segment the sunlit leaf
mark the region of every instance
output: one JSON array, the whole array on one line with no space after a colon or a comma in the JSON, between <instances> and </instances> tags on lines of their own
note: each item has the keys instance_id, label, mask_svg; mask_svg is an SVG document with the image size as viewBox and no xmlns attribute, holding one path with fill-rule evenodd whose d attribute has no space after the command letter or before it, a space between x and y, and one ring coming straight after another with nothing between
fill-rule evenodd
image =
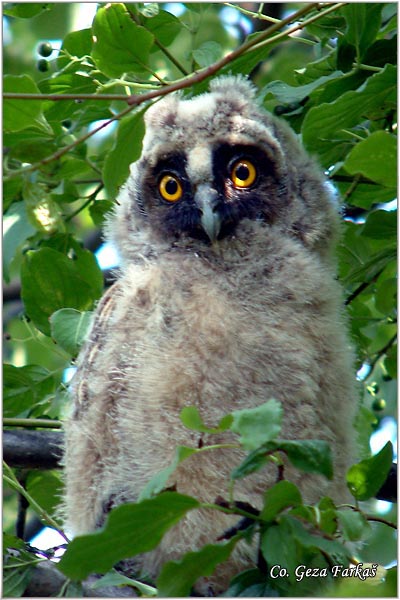
<instances>
[{"instance_id":1,"label":"sunlit leaf","mask_svg":"<svg viewBox=\"0 0 400 600\"><path fill-rule=\"evenodd\" d=\"M233 420L231 430L240 435L240 441L246 449L253 450L276 437L280 433L283 411L281 403L274 399L272 399L262 405L255 408L236 411L232 412Z\"/></svg>"},{"instance_id":2,"label":"sunlit leaf","mask_svg":"<svg viewBox=\"0 0 400 600\"><path fill-rule=\"evenodd\" d=\"M35 229L28 219L26 208L24 202L17 202L12 204L7 212L4 216L3 225L3 275L7 281L9 277L9 266L16 253L18 247L22 245L29 237L35 233Z\"/></svg>"},{"instance_id":3,"label":"sunlit leaf","mask_svg":"<svg viewBox=\"0 0 400 600\"><path fill-rule=\"evenodd\" d=\"M397 146L396 137L389 133L384 131L376 131L364 140L358 143L349 153L344 164L344 168L351 174L361 174L370 179L387 187L395 188L397 180Z\"/></svg>"},{"instance_id":4,"label":"sunlit leaf","mask_svg":"<svg viewBox=\"0 0 400 600\"><path fill-rule=\"evenodd\" d=\"M288 481L283 480L274 485L274 486L266 491L264 498L264 507L259 516L266 521L272 521L285 508L298 506L302 504L302 500L300 492L294 484Z\"/></svg>"},{"instance_id":5,"label":"sunlit leaf","mask_svg":"<svg viewBox=\"0 0 400 600\"><path fill-rule=\"evenodd\" d=\"M348 470L346 478L348 487L353 495L357 500L363 501L375 496L385 481L392 463L393 450L391 442L387 442L380 452L369 458L365 459L353 466Z\"/></svg>"},{"instance_id":6,"label":"sunlit leaf","mask_svg":"<svg viewBox=\"0 0 400 600\"><path fill-rule=\"evenodd\" d=\"M69 308L65 308L55 312L50 316L51 332L52 338L65 350L75 357L82 344L85 340L92 322L92 312L83 312Z\"/></svg>"},{"instance_id":7,"label":"sunlit leaf","mask_svg":"<svg viewBox=\"0 0 400 600\"><path fill-rule=\"evenodd\" d=\"M12 99L5 99L3 103L3 127L6 132L19 131L31 126L34 124L43 129L43 115L42 111L43 101L39 99L38 100ZM27 75L13 76L15 75L5 75L3 79L3 92L17 93L22 94L41 94L34 81Z\"/></svg>"},{"instance_id":8,"label":"sunlit leaf","mask_svg":"<svg viewBox=\"0 0 400 600\"><path fill-rule=\"evenodd\" d=\"M92 52L92 56L98 68L109 77L118 77L127 72L136 71L142 72L146 70L150 50L153 43L153 35L143 27L136 24L122 3L109 3L97 11L92 27L94 42Z\"/></svg>"},{"instance_id":9,"label":"sunlit leaf","mask_svg":"<svg viewBox=\"0 0 400 600\"><path fill-rule=\"evenodd\" d=\"M137 160L141 154L142 146L142 141L144 134L143 110L123 119L119 124L116 139L105 161L103 173L104 183L110 198L114 198L118 192L120 186L127 180L129 173L129 165Z\"/></svg>"},{"instance_id":10,"label":"sunlit leaf","mask_svg":"<svg viewBox=\"0 0 400 600\"><path fill-rule=\"evenodd\" d=\"M46 334L50 335L50 327L49 318L53 313L62 308L74 308L78 310L90 310L101 291L97 283L99 269L93 255L88 251L84 251L74 260L55 250L44 247L38 250L27 252L24 256L21 270L22 296L26 312L38 328Z\"/></svg>"}]
</instances>

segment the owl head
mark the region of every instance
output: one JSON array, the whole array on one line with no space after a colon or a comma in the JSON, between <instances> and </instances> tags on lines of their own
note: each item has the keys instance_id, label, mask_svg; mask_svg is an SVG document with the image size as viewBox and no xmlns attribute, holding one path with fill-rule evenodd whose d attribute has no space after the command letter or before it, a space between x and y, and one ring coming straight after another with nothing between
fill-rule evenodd
<instances>
[{"instance_id":1,"label":"owl head","mask_svg":"<svg viewBox=\"0 0 400 600\"><path fill-rule=\"evenodd\" d=\"M209 93L186 99L176 92L155 103L147 110L145 118L146 131L140 160L131 165L129 177L119 196L117 208L108 225L109 235L120 250L122 261L129 262L172 248L206 252L216 247L221 251L238 243L251 249L253 237L259 247L272 229L292 238L313 251L325 255L337 228L337 210L330 191L319 168L305 152L296 136L287 125L263 109L256 97L256 88L243 77L228 76L212 80Z\"/></svg>"}]
</instances>

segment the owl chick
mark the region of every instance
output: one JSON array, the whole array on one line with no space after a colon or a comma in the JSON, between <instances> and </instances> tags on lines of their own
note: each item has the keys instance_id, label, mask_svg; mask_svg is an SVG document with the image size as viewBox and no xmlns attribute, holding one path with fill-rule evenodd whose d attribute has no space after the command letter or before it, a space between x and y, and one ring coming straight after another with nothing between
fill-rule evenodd
<instances>
[{"instance_id":1,"label":"owl chick","mask_svg":"<svg viewBox=\"0 0 400 600\"><path fill-rule=\"evenodd\" d=\"M283 437L291 439L322 439L330 443L334 456L335 481L286 469L284 474L299 486L305 500L311 503L327 493L338 499L346 497L344 474L353 454L351 428L356 400L352 357L342 312L342 293L335 277L334 249L339 226L338 212L324 177L287 125L262 109L255 96L256 89L242 77L223 77L210 82L210 92L190 99L174 94L154 104L146 113L146 130L141 158L131 166L130 174L107 226L107 236L118 248L121 259L120 277L98 304L90 336L80 355L73 387L74 411L67 425L65 458L67 527L75 534L88 533L103 524L110 507L135 499L154 475L171 464L177 445L192 446L230 442L233 434L202 434L186 429L179 420L182 407L196 406L205 424L214 427L227 412L261 405L272 397L280 401L284 409ZM137 568L154 579L163 563L214 541L238 520L218 511L191 511L165 537L157 549L139 558ZM181 493L192 495L204 502L214 502L218 496L226 496L230 473L243 457L237 450L198 453L182 463L167 483ZM198 593L220 593L234 574L252 565L255 550L245 543L239 544L231 558L199 584ZM276 482L276 472L272 467L237 482L234 498L260 508L264 490Z\"/></svg>"}]
</instances>

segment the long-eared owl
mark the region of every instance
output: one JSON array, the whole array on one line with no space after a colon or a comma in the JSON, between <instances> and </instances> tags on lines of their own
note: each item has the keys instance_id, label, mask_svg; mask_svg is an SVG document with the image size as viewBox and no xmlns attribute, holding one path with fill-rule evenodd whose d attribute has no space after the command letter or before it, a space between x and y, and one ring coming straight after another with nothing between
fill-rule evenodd
<instances>
[{"instance_id":1,"label":"long-eared owl","mask_svg":"<svg viewBox=\"0 0 400 600\"><path fill-rule=\"evenodd\" d=\"M352 421L356 402L352 355L342 310L342 292L336 279L334 251L340 220L332 193L317 165L306 153L288 125L265 111L257 100L255 88L245 78L230 76L212 80L210 92L188 99L174 93L150 106L146 114L142 156L133 165L105 231L120 252L121 264L118 278L97 306L91 332L79 356L77 373L72 385L73 413L66 426L66 484L65 507L68 528L75 534L87 533L102 525L111 506L134 500L154 475L172 463L176 446L230 442L232 433L202 434L185 428L179 418L183 407L195 406L206 424L214 427L225 413L259 405L274 397L284 405L283 438L325 440L332 446L335 474L333 484L321 477L287 469L287 477L299 485L305 499L311 503L326 493L336 498L345 497L344 473L352 456ZM168 532L157 549L140 557L137 567L154 578L163 563L214 541L238 519L215 511L192 511ZM167 486L206 502L214 502L217 496L226 497L231 470L241 461L237 450L198 453L180 464ZM244 543L199 588L219 593L234 574L251 564L253 549ZM259 508L264 490L276 482L276 471L270 468L236 482L235 499Z\"/></svg>"}]
</instances>

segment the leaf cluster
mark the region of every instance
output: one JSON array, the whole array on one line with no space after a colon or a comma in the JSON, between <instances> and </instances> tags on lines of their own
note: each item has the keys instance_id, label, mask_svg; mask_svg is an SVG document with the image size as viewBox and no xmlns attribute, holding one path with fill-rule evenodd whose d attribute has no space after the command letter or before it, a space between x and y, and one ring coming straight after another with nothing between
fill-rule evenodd
<instances>
[{"instance_id":1,"label":"leaf cluster","mask_svg":"<svg viewBox=\"0 0 400 600\"><path fill-rule=\"evenodd\" d=\"M229 429L237 435L237 444L231 445L249 450L249 454L231 474L232 491L230 501L216 500L215 504L205 504L200 500L165 489L169 477L178 464L193 454L218 451L218 444L197 449L187 448L186 455L178 448L177 457L170 469L159 474L147 485L138 502L121 505L111 511L104 526L95 533L77 537L70 543L58 566L59 570L73 582L82 582L92 573L105 574L95 585L96 590L108 585L133 586L139 595L159 595L165 597L177 597L188 596L199 577L211 575L217 565L227 560L238 543L257 543L259 550L259 567L238 575L232 582L227 594L260 596L270 593L293 596L315 593L319 588L313 580L300 580L295 576L297 566L303 564L313 568L325 569L330 583L334 586L331 568L335 565L347 565L354 560L351 549L346 543L363 540L369 528L369 517L355 506L336 506L330 498L324 497L315 505L305 505L296 485L280 476L280 480L265 492L261 509L257 510L234 501L234 481L267 466L280 464L279 454L283 454L300 470L332 478L332 465L328 444L317 440L288 441L279 439L282 421L282 408L279 402L271 400L258 408L233 412L212 429L203 424L195 407L186 407L181 418L187 427L216 434ZM227 512L240 518L246 516L246 527L239 526L225 533L222 540L205 546L163 566L156 582L146 582L120 575L114 568L122 560L152 550L159 544L164 534L188 513L203 508ZM379 454L352 467L348 475L349 487L355 498L365 500L374 495L391 466L392 449L389 443ZM261 423L269 424L256 442L251 433ZM287 571L287 576L275 577L271 575L274 564ZM7 538L7 543L13 547L14 541Z\"/></svg>"}]
</instances>

